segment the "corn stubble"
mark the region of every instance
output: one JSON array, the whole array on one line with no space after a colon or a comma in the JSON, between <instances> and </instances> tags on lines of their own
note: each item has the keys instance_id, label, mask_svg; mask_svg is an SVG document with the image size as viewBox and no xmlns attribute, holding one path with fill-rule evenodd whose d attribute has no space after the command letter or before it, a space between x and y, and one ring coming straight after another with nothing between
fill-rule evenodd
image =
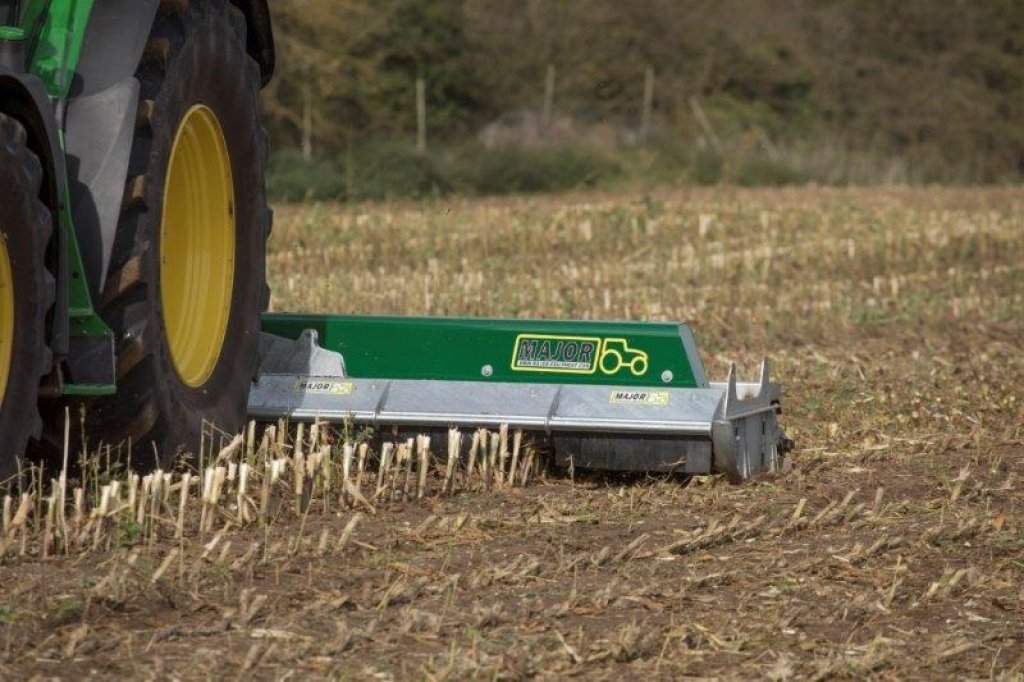
<instances>
[{"instance_id":1,"label":"corn stubble","mask_svg":"<svg viewBox=\"0 0 1024 682\"><path fill-rule=\"evenodd\" d=\"M7 557L67 555L135 545L149 545L213 533L231 527L262 526L308 515L358 511L372 515L387 504L525 486L543 474L543 460L532 445L524 445L522 433L503 426L497 431L473 430L467 454L461 430L449 429L443 455L432 448L431 436L422 435L397 441L384 440L377 451L369 441L346 440L337 430L321 423L289 425L283 420L262 427L250 422L246 432L198 456L199 470L166 471L159 469L143 475L128 470L120 476L95 464L96 457L84 457L83 478L69 490L67 469L44 485L44 471L33 468L26 473L27 484L3 495L0 534L0 561ZM344 528L341 542L353 532L353 524ZM215 429L210 428L210 443L215 442Z\"/></svg>"}]
</instances>

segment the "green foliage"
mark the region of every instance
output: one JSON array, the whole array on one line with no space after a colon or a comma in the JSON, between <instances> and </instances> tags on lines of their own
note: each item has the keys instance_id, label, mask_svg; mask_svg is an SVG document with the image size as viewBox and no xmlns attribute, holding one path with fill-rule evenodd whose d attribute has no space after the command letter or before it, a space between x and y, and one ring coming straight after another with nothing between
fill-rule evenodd
<instances>
[{"instance_id":1,"label":"green foliage","mask_svg":"<svg viewBox=\"0 0 1024 682\"><path fill-rule=\"evenodd\" d=\"M456 187L474 194L502 194L553 191L590 187L609 181L620 175L621 168L614 158L584 146L574 146L561 149L528 149L509 147L490 150L474 145L456 154L450 161L449 171Z\"/></svg>"},{"instance_id":2,"label":"green foliage","mask_svg":"<svg viewBox=\"0 0 1024 682\"><path fill-rule=\"evenodd\" d=\"M380 199L396 197L420 197L447 193L450 189L450 184L444 173L432 157L418 155L411 144L385 142L357 147L344 163L350 166L346 171L350 179L350 199Z\"/></svg>"},{"instance_id":3,"label":"green foliage","mask_svg":"<svg viewBox=\"0 0 1024 682\"><path fill-rule=\"evenodd\" d=\"M809 179L806 174L793 166L781 160L763 156L755 156L745 160L739 167L736 176L736 184L742 186L781 186L807 183Z\"/></svg>"},{"instance_id":4,"label":"green foliage","mask_svg":"<svg viewBox=\"0 0 1024 682\"><path fill-rule=\"evenodd\" d=\"M693 183L700 185L714 185L720 182L722 178L724 165L722 157L717 153L708 149L699 149L694 155L690 176Z\"/></svg>"},{"instance_id":5,"label":"green foliage","mask_svg":"<svg viewBox=\"0 0 1024 682\"><path fill-rule=\"evenodd\" d=\"M130 520L120 525L118 542L121 547L130 547L137 543L142 537L144 530L143 526L132 520Z\"/></svg>"},{"instance_id":6,"label":"green foliage","mask_svg":"<svg viewBox=\"0 0 1024 682\"><path fill-rule=\"evenodd\" d=\"M317 158L307 163L297 150L286 149L272 155L267 174L268 193L273 199L285 201L320 200L358 200L424 196L447 193L451 188L448 181L430 158L417 155L412 147L398 143L384 142L361 146L337 158Z\"/></svg>"},{"instance_id":7,"label":"green foliage","mask_svg":"<svg viewBox=\"0 0 1024 682\"><path fill-rule=\"evenodd\" d=\"M268 193L272 198L282 201L297 201L323 199L345 199L345 178L333 162L325 159L317 159L308 163L304 161L300 152L294 149L284 149L273 154L268 165L266 180Z\"/></svg>"},{"instance_id":8,"label":"green foliage","mask_svg":"<svg viewBox=\"0 0 1024 682\"><path fill-rule=\"evenodd\" d=\"M456 130L465 127L480 108L484 93L471 63L463 13L459 2L424 2L420 0L378 0L380 11L390 11L390 19L356 47L356 54L377 55L379 66L374 79L366 81L364 88L366 108L370 111L389 111L399 130L415 129L410 96L414 90L416 77L423 77L427 88L428 126L435 129Z\"/></svg>"},{"instance_id":9,"label":"green foliage","mask_svg":"<svg viewBox=\"0 0 1024 682\"><path fill-rule=\"evenodd\" d=\"M282 201L323 200L358 200L443 195L453 192L484 195L554 191L602 185L619 178L622 172L621 164L614 158L586 147L526 150L511 147L493 150L471 145L428 156L418 155L411 145L383 141L363 145L335 159L319 158L307 163L295 150L284 150L273 155L268 169L267 186L272 199Z\"/></svg>"}]
</instances>

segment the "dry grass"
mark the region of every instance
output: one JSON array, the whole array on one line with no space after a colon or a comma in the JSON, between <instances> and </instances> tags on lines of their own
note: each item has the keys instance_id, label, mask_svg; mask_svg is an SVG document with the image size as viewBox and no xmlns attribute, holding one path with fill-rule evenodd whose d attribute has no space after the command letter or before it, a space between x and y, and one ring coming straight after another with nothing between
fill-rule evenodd
<instances>
[{"instance_id":1,"label":"dry grass","mask_svg":"<svg viewBox=\"0 0 1024 682\"><path fill-rule=\"evenodd\" d=\"M180 535L175 514L157 512L126 535L111 520L99 542L62 550L62 524L75 524L72 492L66 520L39 499L32 501L31 533L11 534L0 570L0 677L52 676L457 678L586 677L975 677L1018 680L1024 672L1024 405L1024 195L1015 190L791 190L666 193L648 197L595 195L423 205L278 207L271 262L275 308L357 312L692 319L712 375L734 360L749 371L767 353L786 388L784 422L798 444L790 471L735 487L716 479L698 479L686 489L668 480L542 479L524 488L448 490L445 445L436 442L422 500L416 468L405 471L373 503L377 480L360 484L375 515L341 485L338 471L297 488L294 443L238 445L239 462L291 461L276 490L277 519L260 522L258 476L253 479L255 519L239 521L238 473L216 505L205 504L197 481ZM343 437L327 450L333 463L345 459ZM3 538L15 524L18 501L13 499ZM39 538L53 538L44 558Z\"/></svg>"}]
</instances>

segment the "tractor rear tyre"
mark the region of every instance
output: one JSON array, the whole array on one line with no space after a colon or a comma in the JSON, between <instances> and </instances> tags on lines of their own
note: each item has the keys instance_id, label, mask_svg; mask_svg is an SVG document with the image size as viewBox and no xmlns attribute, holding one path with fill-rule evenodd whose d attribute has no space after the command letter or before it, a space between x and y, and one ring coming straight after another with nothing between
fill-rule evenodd
<instances>
[{"instance_id":1,"label":"tractor rear tyre","mask_svg":"<svg viewBox=\"0 0 1024 682\"><path fill-rule=\"evenodd\" d=\"M45 255L52 233L52 215L40 199L43 171L40 161L28 147L26 130L16 119L0 113L0 186L4 194L0 202L0 401L0 483L7 481L16 470L17 458L23 456L29 438L39 438L42 425L37 403L40 380L50 369L51 355L46 342L46 317L54 302L54 280L45 264Z\"/></svg>"},{"instance_id":2,"label":"tractor rear tyre","mask_svg":"<svg viewBox=\"0 0 1024 682\"><path fill-rule=\"evenodd\" d=\"M136 76L141 84L140 104L125 197L100 310L117 337L117 395L90 406L85 433L93 443L131 440L135 463L169 465L180 453L198 453L205 423L231 435L244 425L248 391L257 366L259 318L269 299L265 276L265 248L271 217L265 198L266 135L259 123L260 70L247 53L244 15L226 0L163 0Z\"/></svg>"}]
</instances>

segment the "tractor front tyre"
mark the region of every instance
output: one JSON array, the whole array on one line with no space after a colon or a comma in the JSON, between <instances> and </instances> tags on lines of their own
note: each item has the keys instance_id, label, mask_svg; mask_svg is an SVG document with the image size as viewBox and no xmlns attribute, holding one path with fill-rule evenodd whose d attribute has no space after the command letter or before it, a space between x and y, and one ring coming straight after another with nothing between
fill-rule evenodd
<instances>
[{"instance_id":1,"label":"tractor front tyre","mask_svg":"<svg viewBox=\"0 0 1024 682\"><path fill-rule=\"evenodd\" d=\"M0 204L0 400L0 483L7 481L16 470L18 457L23 456L29 438L39 438L42 425L37 403L40 380L50 370L51 356L46 339L46 317L54 302L54 279L45 264L45 254L53 232L52 215L40 199L44 171L38 158L28 147L26 130L16 119L0 113L0 184L3 194Z\"/></svg>"},{"instance_id":2,"label":"tractor front tyre","mask_svg":"<svg viewBox=\"0 0 1024 682\"><path fill-rule=\"evenodd\" d=\"M168 465L182 452L197 454L205 424L226 434L236 433L244 424L248 391L258 363L259 318L269 299L265 276L265 247L271 219L263 188L267 138L259 122L260 67L246 53L246 23L240 11L226 0L195 1L162 1L137 76L141 86L140 106L130 162L126 194L100 309L117 338L117 395L91 405L85 434L93 442L131 441L136 463Z\"/></svg>"}]
</instances>

